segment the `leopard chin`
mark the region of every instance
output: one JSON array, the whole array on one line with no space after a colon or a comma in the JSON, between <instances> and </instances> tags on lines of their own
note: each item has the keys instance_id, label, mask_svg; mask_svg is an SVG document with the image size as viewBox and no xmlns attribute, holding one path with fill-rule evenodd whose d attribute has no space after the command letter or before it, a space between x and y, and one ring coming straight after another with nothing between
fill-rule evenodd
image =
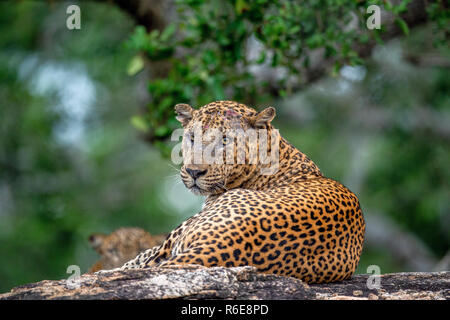
<instances>
[{"instance_id":1,"label":"leopard chin","mask_svg":"<svg viewBox=\"0 0 450 320\"><path fill-rule=\"evenodd\" d=\"M189 187L188 186L188 190L189 190L196 195L202 196L217 195L223 193L227 191L225 187L220 187L220 184L213 184L210 186L200 186L196 183Z\"/></svg>"},{"instance_id":2,"label":"leopard chin","mask_svg":"<svg viewBox=\"0 0 450 320\"><path fill-rule=\"evenodd\" d=\"M195 184L195 185L191 186L193 187L188 188L190 191L196 195L202 196L206 196L209 195L209 192L200 188L200 187Z\"/></svg>"}]
</instances>

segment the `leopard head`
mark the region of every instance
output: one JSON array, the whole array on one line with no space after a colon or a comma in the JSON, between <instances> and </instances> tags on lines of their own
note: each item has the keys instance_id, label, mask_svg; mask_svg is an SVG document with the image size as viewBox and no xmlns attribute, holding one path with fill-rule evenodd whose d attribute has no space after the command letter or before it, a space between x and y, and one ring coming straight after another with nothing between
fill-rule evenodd
<instances>
[{"instance_id":1,"label":"leopard head","mask_svg":"<svg viewBox=\"0 0 450 320\"><path fill-rule=\"evenodd\" d=\"M275 108L269 107L259 112L245 105L230 101L220 101L210 103L198 109L194 109L186 104L179 104L175 106L176 118L182 124L184 131L182 144L183 164L181 171L181 178L186 187L195 194L208 196L222 193L230 189L239 187L257 172L260 167L266 165L268 159L263 159L259 150L263 149L261 141L264 141L265 155L269 155L276 142L271 135L274 131L271 122L275 116Z\"/></svg>"}]
</instances>

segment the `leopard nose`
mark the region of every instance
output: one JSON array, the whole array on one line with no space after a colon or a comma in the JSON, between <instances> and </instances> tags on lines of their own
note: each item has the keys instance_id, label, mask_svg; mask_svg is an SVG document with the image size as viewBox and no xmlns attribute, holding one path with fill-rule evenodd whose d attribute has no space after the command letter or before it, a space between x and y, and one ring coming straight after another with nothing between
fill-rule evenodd
<instances>
[{"instance_id":1,"label":"leopard nose","mask_svg":"<svg viewBox=\"0 0 450 320\"><path fill-rule=\"evenodd\" d=\"M196 179L201 176L206 174L207 170L195 170L187 168L186 169L187 173L194 179Z\"/></svg>"}]
</instances>

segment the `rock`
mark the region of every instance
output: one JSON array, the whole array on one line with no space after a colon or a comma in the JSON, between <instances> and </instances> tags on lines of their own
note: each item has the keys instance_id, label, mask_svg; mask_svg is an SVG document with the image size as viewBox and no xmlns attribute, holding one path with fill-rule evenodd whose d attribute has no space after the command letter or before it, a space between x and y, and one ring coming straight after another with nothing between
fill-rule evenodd
<instances>
[{"instance_id":1,"label":"rock","mask_svg":"<svg viewBox=\"0 0 450 320\"><path fill-rule=\"evenodd\" d=\"M366 299L429 299L450 300L450 272L412 273L402 273L381 275L380 288L370 289L366 286L369 275L355 275L352 279L342 282L326 284L306 284L298 279L258 273L251 267L240 267L230 268L216 267L212 268L196 267L180 267L178 268L152 268L143 270L111 271L104 271L91 274L85 274L73 282L66 280L46 280L35 283L19 286L6 293L0 295L0 300L7 299L135 299L169 299L173 298L190 299L246 299L250 300L267 299L324 299L329 300Z\"/></svg>"},{"instance_id":2,"label":"rock","mask_svg":"<svg viewBox=\"0 0 450 320\"><path fill-rule=\"evenodd\" d=\"M360 290L357 290L353 291L353 293L354 296L359 296L363 295L363 292Z\"/></svg>"},{"instance_id":3,"label":"rock","mask_svg":"<svg viewBox=\"0 0 450 320\"><path fill-rule=\"evenodd\" d=\"M372 293L369 293L368 298L370 300L378 300L379 298L378 296Z\"/></svg>"}]
</instances>

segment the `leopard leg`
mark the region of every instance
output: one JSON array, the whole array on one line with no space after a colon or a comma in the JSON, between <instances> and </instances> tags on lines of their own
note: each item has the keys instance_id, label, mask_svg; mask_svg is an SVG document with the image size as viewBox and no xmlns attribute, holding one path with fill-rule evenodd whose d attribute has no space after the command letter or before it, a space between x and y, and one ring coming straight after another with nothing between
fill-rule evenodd
<instances>
[{"instance_id":1,"label":"leopard leg","mask_svg":"<svg viewBox=\"0 0 450 320\"><path fill-rule=\"evenodd\" d=\"M207 267L202 265L196 264L186 264L177 262L173 260L169 259L161 262L155 265L155 267L167 268L174 269L198 269L207 268Z\"/></svg>"},{"instance_id":2,"label":"leopard leg","mask_svg":"<svg viewBox=\"0 0 450 320\"><path fill-rule=\"evenodd\" d=\"M190 248L185 250L160 261L154 265L158 267L183 268L189 267L194 268L199 268L219 266L228 266L217 256L213 255L209 252L205 252L202 248Z\"/></svg>"},{"instance_id":3,"label":"leopard leg","mask_svg":"<svg viewBox=\"0 0 450 320\"><path fill-rule=\"evenodd\" d=\"M196 269L208 267L197 261L191 261L187 259L193 255L185 253L182 253L160 262L155 265L157 267L176 269L180 269L189 268Z\"/></svg>"},{"instance_id":4,"label":"leopard leg","mask_svg":"<svg viewBox=\"0 0 450 320\"><path fill-rule=\"evenodd\" d=\"M147 267L149 267L148 263L153 260L159 255L160 255L163 250L163 246L161 244L160 246L156 246L143 252L138 255L133 259L125 263L122 267L118 268L118 270L140 269Z\"/></svg>"}]
</instances>

